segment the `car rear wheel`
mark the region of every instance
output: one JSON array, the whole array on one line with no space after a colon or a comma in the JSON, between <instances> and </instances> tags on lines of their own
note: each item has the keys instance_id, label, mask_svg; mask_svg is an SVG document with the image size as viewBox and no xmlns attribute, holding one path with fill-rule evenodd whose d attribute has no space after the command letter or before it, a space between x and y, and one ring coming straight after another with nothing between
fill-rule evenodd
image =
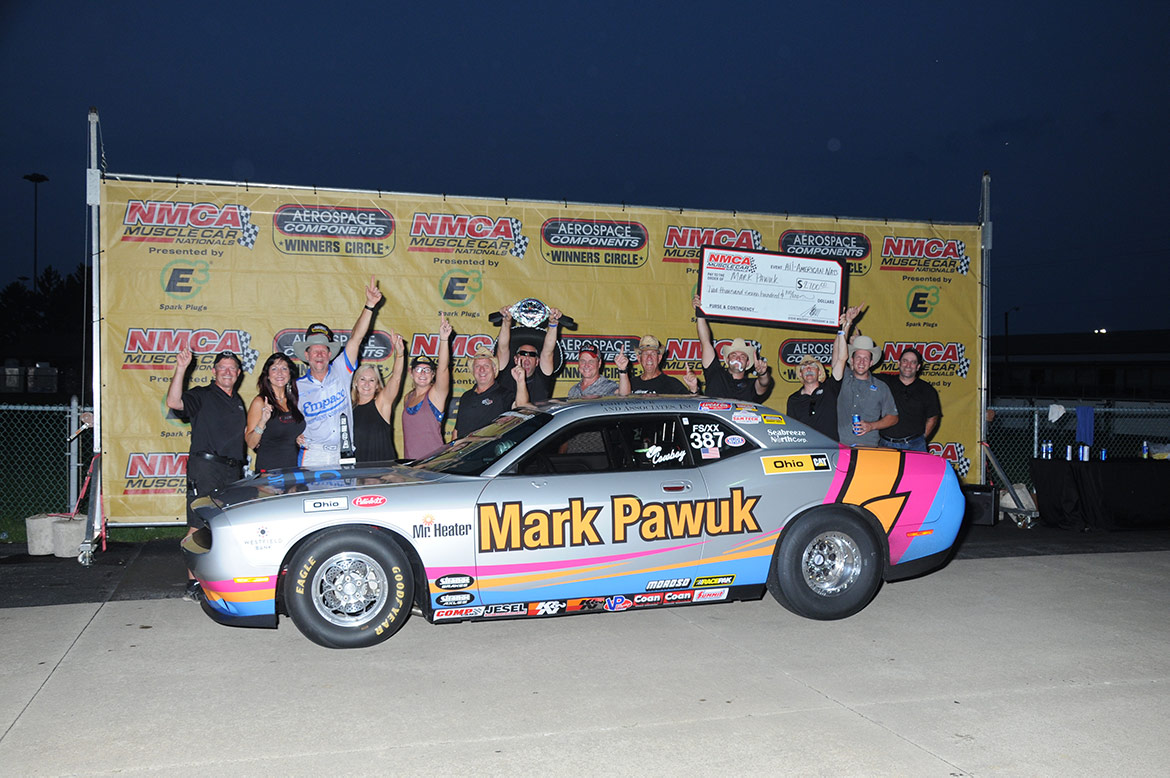
<instances>
[{"instance_id":1,"label":"car rear wheel","mask_svg":"<svg viewBox=\"0 0 1170 778\"><path fill-rule=\"evenodd\" d=\"M841 619L858 613L872 600L881 584L881 555L873 533L862 519L841 510L812 514L799 519L785 533L774 559L768 582L769 591L784 607L801 616L821 620Z\"/></svg>"},{"instance_id":2,"label":"car rear wheel","mask_svg":"<svg viewBox=\"0 0 1170 778\"><path fill-rule=\"evenodd\" d=\"M373 646L387 639L399 630L409 615L413 594L413 577L407 556L394 541L369 528L340 528L319 534L302 545L292 557L284 583L284 600L289 615L300 631L312 641L329 648L356 648Z\"/></svg>"}]
</instances>

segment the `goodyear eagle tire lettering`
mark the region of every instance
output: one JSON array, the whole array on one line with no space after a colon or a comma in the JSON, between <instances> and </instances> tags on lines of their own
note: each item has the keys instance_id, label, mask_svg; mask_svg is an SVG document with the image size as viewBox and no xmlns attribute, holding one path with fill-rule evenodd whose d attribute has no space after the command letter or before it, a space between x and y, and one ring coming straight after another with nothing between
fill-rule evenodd
<instances>
[{"instance_id":1,"label":"goodyear eagle tire lettering","mask_svg":"<svg viewBox=\"0 0 1170 778\"><path fill-rule=\"evenodd\" d=\"M413 576L407 556L393 540L370 529L345 527L319 533L301 546L291 559L284 594L286 609L297 628L310 640L328 648L357 648L373 646L388 639L399 630L408 618L413 597Z\"/></svg>"}]
</instances>

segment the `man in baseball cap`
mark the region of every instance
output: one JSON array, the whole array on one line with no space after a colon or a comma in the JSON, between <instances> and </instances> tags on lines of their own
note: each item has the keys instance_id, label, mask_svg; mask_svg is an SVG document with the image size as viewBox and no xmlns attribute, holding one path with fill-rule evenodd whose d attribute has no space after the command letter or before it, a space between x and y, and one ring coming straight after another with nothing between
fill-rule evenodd
<instances>
[{"instance_id":1,"label":"man in baseball cap","mask_svg":"<svg viewBox=\"0 0 1170 778\"><path fill-rule=\"evenodd\" d=\"M580 381L569 389L567 397L571 399L586 397L596 397L614 395L618 394L619 384L600 373L603 362L603 355L596 346L589 345L580 348L578 352L578 367L581 377Z\"/></svg>"}]
</instances>

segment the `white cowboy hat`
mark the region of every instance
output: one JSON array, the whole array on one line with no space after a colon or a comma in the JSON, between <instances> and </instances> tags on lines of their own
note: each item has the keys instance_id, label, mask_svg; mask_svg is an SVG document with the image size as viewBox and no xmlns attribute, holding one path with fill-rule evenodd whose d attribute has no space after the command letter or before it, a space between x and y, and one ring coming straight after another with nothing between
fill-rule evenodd
<instances>
[{"instance_id":1,"label":"white cowboy hat","mask_svg":"<svg viewBox=\"0 0 1170 778\"><path fill-rule=\"evenodd\" d=\"M849 356L852 357L854 353L861 350L865 350L870 352L874 365L881 361L881 351L869 336L861 335L855 338L849 347Z\"/></svg>"},{"instance_id":2,"label":"white cowboy hat","mask_svg":"<svg viewBox=\"0 0 1170 778\"><path fill-rule=\"evenodd\" d=\"M326 345L330 350L330 361L339 354L343 348L343 344L334 341L332 332L325 324L315 323L307 327L305 340L295 342L292 346L293 353L302 361L307 362L307 349L313 345Z\"/></svg>"}]
</instances>

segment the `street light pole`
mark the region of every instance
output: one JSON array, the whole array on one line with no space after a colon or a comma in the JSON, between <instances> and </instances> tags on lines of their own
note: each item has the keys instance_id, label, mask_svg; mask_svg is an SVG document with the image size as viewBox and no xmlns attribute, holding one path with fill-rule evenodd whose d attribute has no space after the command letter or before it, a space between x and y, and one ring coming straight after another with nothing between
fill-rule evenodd
<instances>
[{"instance_id":1,"label":"street light pole","mask_svg":"<svg viewBox=\"0 0 1170 778\"><path fill-rule=\"evenodd\" d=\"M38 228L38 215L39 185L49 180L48 176L38 173L31 173L23 176L24 179L33 183L34 187L34 235L33 258L32 291L35 295L37 289L38 240L39 231Z\"/></svg>"}]
</instances>

